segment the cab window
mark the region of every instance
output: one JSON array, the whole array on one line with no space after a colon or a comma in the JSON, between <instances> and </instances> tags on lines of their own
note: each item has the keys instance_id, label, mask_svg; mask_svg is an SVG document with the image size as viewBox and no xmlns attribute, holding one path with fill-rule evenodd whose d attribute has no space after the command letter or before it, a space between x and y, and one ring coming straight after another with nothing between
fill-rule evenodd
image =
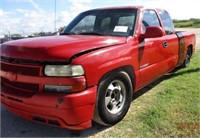
<instances>
[{"instance_id":1,"label":"cab window","mask_svg":"<svg viewBox=\"0 0 200 138\"><path fill-rule=\"evenodd\" d=\"M161 26L157 15L155 11L153 10L145 10L143 15L142 26L143 32L145 32L147 27L150 26Z\"/></svg>"},{"instance_id":2,"label":"cab window","mask_svg":"<svg viewBox=\"0 0 200 138\"><path fill-rule=\"evenodd\" d=\"M170 16L167 11L160 11L159 14L163 23L163 24L165 31L166 34L169 35L174 33L174 27L172 19L171 20Z\"/></svg>"}]
</instances>

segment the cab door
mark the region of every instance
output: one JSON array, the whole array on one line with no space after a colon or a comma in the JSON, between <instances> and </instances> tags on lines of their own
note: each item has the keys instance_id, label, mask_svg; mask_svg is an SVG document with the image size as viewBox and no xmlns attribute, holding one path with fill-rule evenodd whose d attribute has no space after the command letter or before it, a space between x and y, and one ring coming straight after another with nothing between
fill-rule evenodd
<instances>
[{"instance_id":1,"label":"cab door","mask_svg":"<svg viewBox=\"0 0 200 138\"><path fill-rule=\"evenodd\" d=\"M164 42L166 41L163 41L165 36L161 37L153 38L145 38L139 45L139 53L138 58L139 62L140 78L140 87L141 87L149 83L157 78L162 75L168 70L166 66L164 66L162 62L168 57L164 57L163 52L165 48L163 47L165 43ZM145 33L147 27L152 26L161 26L159 19L156 12L153 10L146 10L143 12L142 27L142 32Z\"/></svg>"}]
</instances>

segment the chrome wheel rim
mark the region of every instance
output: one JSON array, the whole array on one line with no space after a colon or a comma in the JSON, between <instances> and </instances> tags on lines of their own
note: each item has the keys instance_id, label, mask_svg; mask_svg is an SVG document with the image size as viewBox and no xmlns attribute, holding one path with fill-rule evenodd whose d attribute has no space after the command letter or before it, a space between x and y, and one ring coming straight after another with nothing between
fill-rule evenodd
<instances>
[{"instance_id":1,"label":"chrome wheel rim","mask_svg":"<svg viewBox=\"0 0 200 138\"><path fill-rule=\"evenodd\" d=\"M185 65L188 66L190 62L190 59L191 55L190 51L187 51L187 53L185 61Z\"/></svg>"},{"instance_id":2,"label":"chrome wheel rim","mask_svg":"<svg viewBox=\"0 0 200 138\"><path fill-rule=\"evenodd\" d=\"M186 66L188 66L190 61L189 55L187 55L186 58Z\"/></svg>"},{"instance_id":3,"label":"chrome wheel rim","mask_svg":"<svg viewBox=\"0 0 200 138\"><path fill-rule=\"evenodd\" d=\"M111 82L108 87L106 91L105 100L105 104L107 111L111 113L112 114L116 114L120 113L124 106L125 101L126 97L126 89L124 83L119 80L115 80Z\"/></svg>"}]
</instances>

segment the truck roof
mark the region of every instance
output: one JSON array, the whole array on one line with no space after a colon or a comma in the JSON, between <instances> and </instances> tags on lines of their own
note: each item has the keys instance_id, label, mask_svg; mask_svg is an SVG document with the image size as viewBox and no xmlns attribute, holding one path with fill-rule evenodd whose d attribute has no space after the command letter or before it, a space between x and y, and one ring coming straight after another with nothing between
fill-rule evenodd
<instances>
[{"instance_id":1,"label":"truck roof","mask_svg":"<svg viewBox=\"0 0 200 138\"><path fill-rule=\"evenodd\" d=\"M103 10L116 9L154 9L158 11L163 11L163 9L151 7L137 6L115 6L113 7L105 7L101 8L91 9L92 10Z\"/></svg>"},{"instance_id":2,"label":"truck roof","mask_svg":"<svg viewBox=\"0 0 200 138\"><path fill-rule=\"evenodd\" d=\"M101 8L91 9L94 10L103 10L116 9L127 9L125 8L130 9L141 9L145 7L143 6L115 6L113 7L107 7Z\"/></svg>"}]
</instances>

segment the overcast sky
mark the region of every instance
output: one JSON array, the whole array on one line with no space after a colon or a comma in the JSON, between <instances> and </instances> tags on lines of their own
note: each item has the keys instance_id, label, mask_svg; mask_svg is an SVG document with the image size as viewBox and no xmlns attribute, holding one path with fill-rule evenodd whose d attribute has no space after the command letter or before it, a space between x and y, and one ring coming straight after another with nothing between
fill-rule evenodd
<instances>
[{"instance_id":1,"label":"overcast sky","mask_svg":"<svg viewBox=\"0 0 200 138\"><path fill-rule=\"evenodd\" d=\"M55 0L0 0L0 36L5 34L12 33L10 34L16 33L28 35L35 32L39 32L43 31L45 32L54 31L55 4ZM200 18L200 0L56 0L56 28L67 25L77 14L83 11L90 9L102 7L120 6L127 5L142 5L148 7L154 7L166 9L169 12L173 19L181 19Z\"/></svg>"}]
</instances>

